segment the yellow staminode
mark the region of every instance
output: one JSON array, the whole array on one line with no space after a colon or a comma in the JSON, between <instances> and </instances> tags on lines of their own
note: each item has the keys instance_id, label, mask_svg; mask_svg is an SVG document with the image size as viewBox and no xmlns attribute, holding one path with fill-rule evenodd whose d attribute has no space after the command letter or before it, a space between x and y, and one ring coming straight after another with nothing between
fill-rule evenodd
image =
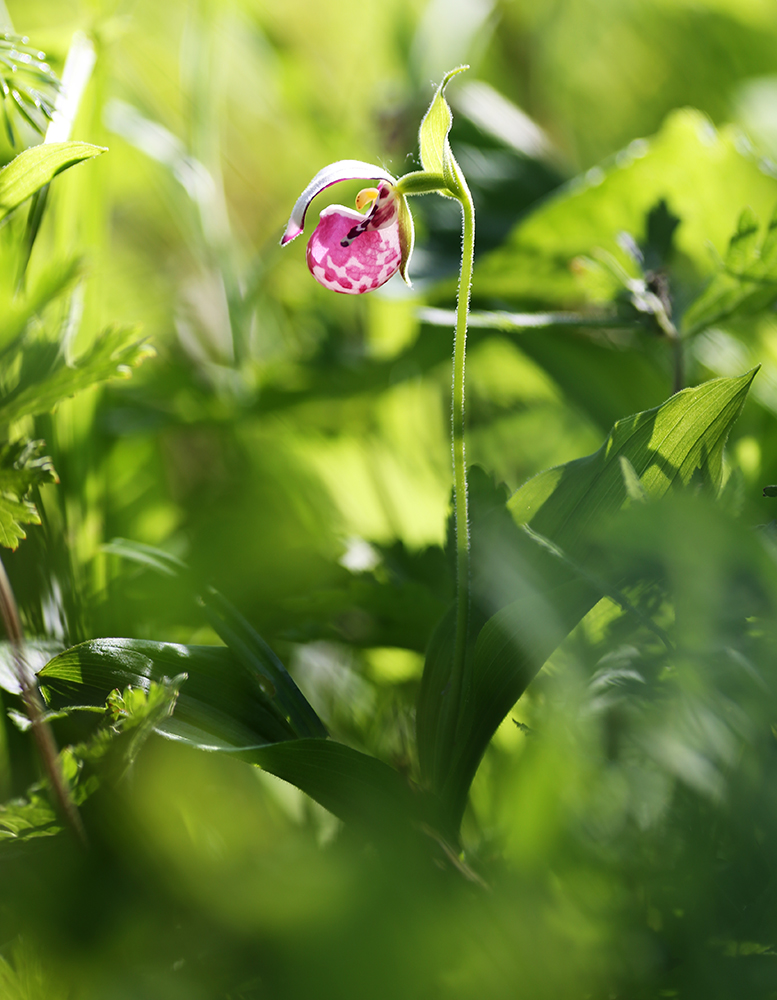
<instances>
[{"instance_id":1,"label":"yellow staminode","mask_svg":"<svg viewBox=\"0 0 777 1000\"><path fill-rule=\"evenodd\" d=\"M357 210L361 211L366 208L369 208L373 202L378 198L378 188L367 188L360 191L356 196L355 203Z\"/></svg>"}]
</instances>

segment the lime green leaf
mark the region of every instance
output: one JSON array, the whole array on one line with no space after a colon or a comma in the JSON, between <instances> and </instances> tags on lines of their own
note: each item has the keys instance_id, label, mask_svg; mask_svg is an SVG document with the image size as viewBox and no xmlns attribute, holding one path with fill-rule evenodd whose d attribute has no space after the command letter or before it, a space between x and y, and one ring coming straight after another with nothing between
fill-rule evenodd
<instances>
[{"instance_id":1,"label":"lime green leaf","mask_svg":"<svg viewBox=\"0 0 777 1000\"><path fill-rule=\"evenodd\" d=\"M618 421L604 445L592 455L546 471L533 478L515 493L507 504L517 524L527 524L574 554L579 541L596 522L620 508L628 494L621 464L622 457L628 460L648 497L655 500L673 487L687 485L698 468L713 490L720 489L723 449L731 427L741 411L756 370L739 377L717 379L676 394L661 406Z\"/></svg>"},{"instance_id":2,"label":"lime green leaf","mask_svg":"<svg viewBox=\"0 0 777 1000\"><path fill-rule=\"evenodd\" d=\"M715 129L702 113L687 109L671 113L655 137L634 141L611 160L572 181L515 227L504 246L481 260L475 275L474 296L500 297L506 301L559 305L585 301L587 296L571 262L599 247L613 255L628 270L631 266L619 243L619 234L625 231L640 240L644 237L650 212L662 198L680 222L674 237L675 250L688 259L699 276L713 276L716 266L709 244L722 256L743 205L748 204L763 217L771 211L777 197L777 182L754 154L745 151L734 128Z\"/></svg>"},{"instance_id":3,"label":"lime green leaf","mask_svg":"<svg viewBox=\"0 0 777 1000\"><path fill-rule=\"evenodd\" d=\"M451 151L448 137L452 123L452 114L444 95L445 88L452 77L469 67L461 66L447 73L437 90L429 108L421 123L419 131L419 147L421 160L424 171L442 176L451 193L457 196L466 188L466 183Z\"/></svg>"},{"instance_id":4,"label":"lime green leaf","mask_svg":"<svg viewBox=\"0 0 777 1000\"><path fill-rule=\"evenodd\" d=\"M43 267L36 275L34 281L29 281L23 290L17 289L17 268L11 264L16 261L16 255L6 254L2 263L6 270L4 276L6 280L0 284L0 352L6 352L15 347L32 319L41 313L53 301L71 289L83 275L84 267L82 261L77 259L59 260L55 259Z\"/></svg>"},{"instance_id":5,"label":"lime green leaf","mask_svg":"<svg viewBox=\"0 0 777 1000\"><path fill-rule=\"evenodd\" d=\"M27 537L23 525L38 525L42 522L35 506L32 502L6 494L0 494L0 545L7 548L16 549L20 541Z\"/></svg>"},{"instance_id":6,"label":"lime green leaf","mask_svg":"<svg viewBox=\"0 0 777 1000\"><path fill-rule=\"evenodd\" d=\"M535 559L520 550L523 593L487 621L475 643L472 692L460 724L461 739L443 787L443 797L454 826L459 820L481 756L496 729L553 650L603 595L603 589L584 572L586 544L592 532L637 492L649 500L658 499L672 489L687 486L698 469L709 487L719 489L722 475L722 453L727 436L741 409L756 371L736 378L718 379L677 394L661 406L619 421L601 448L593 454L539 474L522 487L509 499L507 507L517 525L531 525L533 543L537 532L572 559L553 559L546 545L537 545ZM583 570L575 570L575 559Z\"/></svg>"},{"instance_id":7,"label":"lime green leaf","mask_svg":"<svg viewBox=\"0 0 777 1000\"><path fill-rule=\"evenodd\" d=\"M56 102L61 90L61 84L50 68L42 52L30 45L27 38L5 32L0 38L0 86L3 115L6 135L11 146L16 146L16 137L12 122L12 116L18 116L40 134L45 135L48 123L53 119Z\"/></svg>"},{"instance_id":8,"label":"lime green leaf","mask_svg":"<svg viewBox=\"0 0 777 1000\"><path fill-rule=\"evenodd\" d=\"M683 318L683 333L689 336L738 312L754 312L767 307L777 298L777 207L773 212L762 240L758 240L759 222L752 210L748 208L742 212L720 269L703 293L690 305Z\"/></svg>"},{"instance_id":9,"label":"lime green leaf","mask_svg":"<svg viewBox=\"0 0 777 1000\"><path fill-rule=\"evenodd\" d=\"M27 797L14 799L0 806L0 840L18 840L44 836L50 836L60 832L61 828L51 804L43 786L38 785L28 790Z\"/></svg>"},{"instance_id":10,"label":"lime green leaf","mask_svg":"<svg viewBox=\"0 0 777 1000\"><path fill-rule=\"evenodd\" d=\"M42 453L44 441L31 441L23 444L15 443L0 450L0 545L13 549L26 537L22 524L41 524L36 508L27 495L32 488L46 482L58 482L57 477L50 458Z\"/></svg>"},{"instance_id":11,"label":"lime green leaf","mask_svg":"<svg viewBox=\"0 0 777 1000\"><path fill-rule=\"evenodd\" d=\"M78 163L97 156L106 151L105 148L81 142L65 142L38 145L22 152L0 171L0 220L47 184L59 173Z\"/></svg>"},{"instance_id":12,"label":"lime green leaf","mask_svg":"<svg viewBox=\"0 0 777 1000\"><path fill-rule=\"evenodd\" d=\"M129 376L132 369L154 353L152 346L137 339L137 332L132 328L109 328L96 341L88 352L72 367L63 362L52 372L46 375L42 365L36 367L34 348L26 352L21 381L0 403L0 424L7 424L25 416L32 416L49 411L64 399L105 380Z\"/></svg>"}]
</instances>

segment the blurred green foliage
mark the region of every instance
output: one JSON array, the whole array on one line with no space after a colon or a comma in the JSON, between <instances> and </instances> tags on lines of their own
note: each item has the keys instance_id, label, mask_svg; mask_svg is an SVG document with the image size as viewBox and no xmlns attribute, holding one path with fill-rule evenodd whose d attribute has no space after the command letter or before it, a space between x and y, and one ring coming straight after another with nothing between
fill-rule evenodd
<instances>
[{"instance_id":1,"label":"blurred green foliage","mask_svg":"<svg viewBox=\"0 0 777 1000\"><path fill-rule=\"evenodd\" d=\"M761 489L777 480L777 366L773 213L777 194L777 25L770 0L347 0L332 5L254 0L8 0L13 26L59 75L76 30L91 38L97 58L71 137L110 151L53 179L41 217L22 205L0 230L1 542L19 547L3 554L28 638L30 668L48 670L51 720L89 839L88 851L58 827L5 648L0 664L0 993L10 999L387 997L678 998L776 998L777 565L773 502ZM429 766L416 752L416 711L426 650L445 660L445 641L432 639L453 597L448 426L451 328L419 320L419 306L451 307L461 247L458 207L430 196L412 202L418 230L411 291L394 282L365 299L328 294L311 280L296 244L282 253L277 242L295 197L318 168L340 157L379 161L397 175L417 167L416 127L444 71L466 60L473 69L451 85L452 147L473 191L477 212L476 309L564 314L538 327L511 321L470 330L468 431L478 625L521 597L536 662L519 691L507 684L471 724L485 744L456 844L428 809ZM690 463L666 497L656 463L610 462L615 422L664 404L679 376L690 387L761 368L720 425L685 425L684 395L653 417ZM325 745L340 782L321 790L313 740L264 746L273 675L257 629L334 738ZM601 509L580 537L552 513L576 496L557 485L605 465ZM6 99L12 129L0 128L0 162L39 142L47 108L31 123ZM224 731L226 717L254 764L197 748ZM279 778L303 766L331 812ZM378 785L385 794L366 828L334 817L356 815ZM93 643L128 636L121 684L105 665L119 648ZM140 336L157 351L126 381L95 385L144 357ZM222 618L194 599L212 586L225 596ZM349 203L358 187L318 199ZM504 660L485 647L497 681ZM22 284L17 264L33 246Z\"/></svg>"}]
</instances>

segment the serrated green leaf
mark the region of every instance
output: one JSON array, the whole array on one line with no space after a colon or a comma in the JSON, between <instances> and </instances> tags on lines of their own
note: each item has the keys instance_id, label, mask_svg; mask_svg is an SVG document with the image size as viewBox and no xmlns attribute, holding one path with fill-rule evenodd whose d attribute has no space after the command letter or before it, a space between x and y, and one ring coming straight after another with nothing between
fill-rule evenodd
<instances>
[{"instance_id":1,"label":"serrated green leaf","mask_svg":"<svg viewBox=\"0 0 777 1000\"><path fill-rule=\"evenodd\" d=\"M58 482L50 457L42 454L44 441L31 441L23 444L7 445L0 453L0 545L14 550L20 541L26 537L22 524L40 524L40 519L34 504L26 497L31 488L46 482Z\"/></svg>"},{"instance_id":2,"label":"serrated green leaf","mask_svg":"<svg viewBox=\"0 0 777 1000\"><path fill-rule=\"evenodd\" d=\"M45 442L41 440L33 440L6 446L0 450L0 492L12 492L18 495L24 495L32 488L43 483L58 482L58 478L50 457L44 453Z\"/></svg>"},{"instance_id":3,"label":"serrated green leaf","mask_svg":"<svg viewBox=\"0 0 777 1000\"><path fill-rule=\"evenodd\" d=\"M115 378L128 377L132 369L154 353L153 348L145 342L137 340L137 332L131 328L109 328L96 341L86 355L80 358L76 366L71 367L62 362L53 372L44 376L42 371L24 372L20 384L0 402L0 424L7 424L26 416L32 416L52 410L61 401L100 382Z\"/></svg>"},{"instance_id":4,"label":"serrated green leaf","mask_svg":"<svg viewBox=\"0 0 777 1000\"><path fill-rule=\"evenodd\" d=\"M57 174L76 164L95 157L105 152L105 148L82 142L66 142L43 144L25 150L16 156L9 164L0 171L0 221L12 211L51 181Z\"/></svg>"},{"instance_id":5,"label":"serrated green leaf","mask_svg":"<svg viewBox=\"0 0 777 1000\"><path fill-rule=\"evenodd\" d=\"M461 721L459 747L443 786L443 798L453 827L459 822L469 788L482 754L496 729L556 646L604 594L596 581L575 568L574 559L584 568L588 541L594 531L626 502L637 486L652 501L673 489L688 486L697 470L711 489L719 489L722 476L722 451L730 429L740 413L755 371L736 378L718 379L677 394L661 406L619 421L601 448L594 454L539 474L514 493L507 506L516 524L527 525L572 558L565 562L552 559L544 545L537 550L537 557L520 568L525 579L524 594L486 621L476 640L472 692ZM628 462L636 478L624 479L623 460Z\"/></svg>"},{"instance_id":6,"label":"serrated green leaf","mask_svg":"<svg viewBox=\"0 0 777 1000\"><path fill-rule=\"evenodd\" d=\"M166 678L160 683L146 680L143 687L126 687L122 692L115 690L110 693L104 706L95 709L103 715L99 726L86 741L63 748L58 755L61 774L75 805L79 806L97 789L103 779L118 780L135 759L141 747L163 719L171 714L185 675L180 675L170 680ZM30 787L26 796L0 806L0 840L21 840L54 835L60 831L61 824L47 793L49 782L43 779ZM58 718L76 711L83 711L86 706L74 706L67 712L47 713L46 719Z\"/></svg>"},{"instance_id":7,"label":"serrated green leaf","mask_svg":"<svg viewBox=\"0 0 777 1000\"><path fill-rule=\"evenodd\" d=\"M61 828L53 808L45 794L40 788L31 789L26 798L17 798L0 805L0 840L16 840L55 835Z\"/></svg>"},{"instance_id":8,"label":"serrated green leaf","mask_svg":"<svg viewBox=\"0 0 777 1000\"><path fill-rule=\"evenodd\" d=\"M750 313L768 307L777 297L777 206L768 224L762 242L758 240L759 222L749 207L742 212L720 269L704 291L686 310L682 325L684 336L690 336L736 313Z\"/></svg>"},{"instance_id":9,"label":"serrated green leaf","mask_svg":"<svg viewBox=\"0 0 777 1000\"><path fill-rule=\"evenodd\" d=\"M26 538L26 533L22 525L38 525L42 522L35 506L32 502L3 493L0 497L0 545L7 548L16 549L20 541Z\"/></svg>"},{"instance_id":10,"label":"serrated green leaf","mask_svg":"<svg viewBox=\"0 0 777 1000\"><path fill-rule=\"evenodd\" d=\"M76 259L54 260L37 273L34 282L29 282L21 294L16 287L17 269L14 265L16 256L6 255L6 281L0 285L0 352L6 352L15 347L32 319L39 314L53 301L71 289L83 275L83 261Z\"/></svg>"},{"instance_id":11,"label":"serrated green leaf","mask_svg":"<svg viewBox=\"0 0 777 1000\"><path fill-rule=\"evenodd\" d=\"M733 274L743 273L754 264L757 258L757 244L759 225L757 217L751 208L747 207L742 212L738 220L736 231L730 241L725 260L726 267Z\"/></svg>"},{"instance_id":12,"label":"serrated green leaf","mask_svg":"<svg viewBox=\"0 0 777 1000\"><path fill-rule=\"evenodd\" d=\"M453 122L451 110L444 96L445 88L452 77L468 68L464 65L448 72L438 88L428 110L421 123L419 131L419 147L421 162L425 172L442 176L451 193L458 196L466 187L463 177L450 149L449 134Z\"/></svg>"}]
</instances>

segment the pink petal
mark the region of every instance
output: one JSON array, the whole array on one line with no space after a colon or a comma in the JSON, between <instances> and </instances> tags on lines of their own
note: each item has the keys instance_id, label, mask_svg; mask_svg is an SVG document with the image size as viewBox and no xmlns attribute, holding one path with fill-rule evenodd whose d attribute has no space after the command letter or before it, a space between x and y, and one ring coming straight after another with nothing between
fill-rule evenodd
<instances>
[{"instance_id":1,"label":"pink petal","mask_svg":"<svg viewBox=\"0 0 777 1000\"><path fill-rule=\"evenodd\" d=\"M397 212L392 189L387 185L381 184L379 197L369 215L364 215L338 205L330 206L322 211L319 224L310 239L307 249L307 261L309 269L318 282L328 289L345 294L360 294L380 287L399 269L402 257Z\"/></svg>"}]
</instances>

